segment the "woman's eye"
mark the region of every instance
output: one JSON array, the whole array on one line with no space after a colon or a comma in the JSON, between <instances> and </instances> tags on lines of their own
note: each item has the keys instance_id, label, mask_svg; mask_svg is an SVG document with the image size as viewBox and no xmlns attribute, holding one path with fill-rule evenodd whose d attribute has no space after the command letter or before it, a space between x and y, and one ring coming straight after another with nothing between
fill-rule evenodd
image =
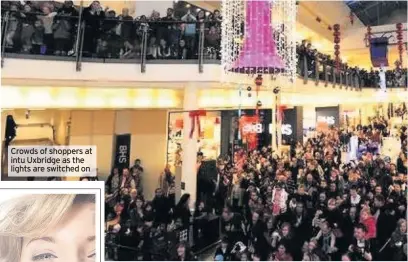
<instances>
[{"instance_id":1,"label":"woman's eye","mask_svg":"<svg viewBox=\"0 0 408 262\"><path fill-rule=\"evenodd\" d=\"M89 258L95 258L96 254L94 251L92 254L87 257Z\"/></svg>"},{"instance_id":2,"label":"woman's eye","mask_svg":"<svg viewBox=\"0 0 408 262\"><path fill-rule=\"evenodd\" d=\"M48 261L46 260L51 261L53 259L58 258L58 257L50 253L42 253L44 254L40 254L32 257L32 261Z\"/></svg>"}]
</instances>

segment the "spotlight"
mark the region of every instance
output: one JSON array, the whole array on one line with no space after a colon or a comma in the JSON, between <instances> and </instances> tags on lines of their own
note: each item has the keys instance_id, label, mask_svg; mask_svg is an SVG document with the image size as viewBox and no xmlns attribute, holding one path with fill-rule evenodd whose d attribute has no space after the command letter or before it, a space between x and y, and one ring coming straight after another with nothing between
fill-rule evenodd
<instances>
[{"instance_id":1,"label":"spotlight","mask_svg":"<svg viewBox=\"0 0 408 262\"><path fill-rule=\"evenodd\" d=\"M252 97L252 94L250 93L248 93L248 97Z\"/></svg>"},{"instance_id":2,"label":"spotlight","mask_svg":"<svg viewBox=\"0 0 408 262\"><path fill-rule=\"evenodd\" d=\"M259 100L258 99L257 106L260 107L262 106L262 102Z\"/></svg>"},{"instance_id":3,"label":"spotlight","mask_svg":"<svg viewBox=\"0 0 408 262\"><path fill-rule=\"evenodd\" d=\"M197 7L196 12L200 12L201 10L202 9L198 8Z\"/></svg>"},{"instance_id":4,"label":"spotlight","mask_svg":"<svg viewBox=\"0 0 408 262\"><path fill-rule=\"evenodd\" d=\"M251 91L252 90L251 86L248 86L247 89L247 91Z\"/></svg>"},{"instance_id":5,"label":"spotlight","mask_svg":"<svg viewBox=\"0 0 408 262\"><path fill-rule=\"evenodd\" d=\"M273 91L274 94L279 94L280 90L280 86L279 88L278 86L274 88Z\"/></svg>"},{"instance_id":6,"label":"spotlight","mask_svg":"<svg viewBox=\"0 0 408 262\"><path fill-rule=\"evenodd\" d=\"M186 8L190 8L191 6L192 5L188 4L187 3Z\"/></svg>"}]
</instances>

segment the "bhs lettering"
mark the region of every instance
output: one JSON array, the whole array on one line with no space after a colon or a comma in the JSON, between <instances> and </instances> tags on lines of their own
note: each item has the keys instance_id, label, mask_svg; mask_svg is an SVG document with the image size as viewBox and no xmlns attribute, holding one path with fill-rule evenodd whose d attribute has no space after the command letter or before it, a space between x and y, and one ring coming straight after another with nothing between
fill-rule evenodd
<instances>
[{"instance_id":1,"label":"bhs lettering","mask_svg":"<svg viewBox=\"0 0 408 262\"><path fill-rule=\"evenodd\" d=\"M119 146L119 163L126 163L127 161L127 157L128 147L125 145L121 145L123 146Z\"/></svg>"}]
</instances>

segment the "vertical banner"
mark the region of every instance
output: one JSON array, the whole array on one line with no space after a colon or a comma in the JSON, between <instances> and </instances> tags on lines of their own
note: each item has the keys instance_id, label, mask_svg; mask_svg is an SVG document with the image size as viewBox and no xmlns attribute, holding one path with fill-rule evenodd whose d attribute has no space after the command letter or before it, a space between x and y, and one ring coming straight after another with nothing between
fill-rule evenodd
<instances>
[{"instance_id":1,"label":"vertical banner","mask_svg":"<svg viewBox=\"0 0 408 262\"><path fill-rule=\"evenodd\" d=\"M116 135L115 156L114 154L115 159L114 162L116 167L120 169L127 168L129 168L130 164L130 150L131 138L131 134L123 134L119 135Z\"/></svg>"}]
</instances>

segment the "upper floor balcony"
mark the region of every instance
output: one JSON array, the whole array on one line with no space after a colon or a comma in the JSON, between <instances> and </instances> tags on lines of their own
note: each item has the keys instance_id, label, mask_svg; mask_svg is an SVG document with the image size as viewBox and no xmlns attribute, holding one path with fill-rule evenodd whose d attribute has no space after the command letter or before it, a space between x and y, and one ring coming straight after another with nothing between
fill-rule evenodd
<instances>
[{"instance_id":1,"label":"upper floor balcony","mask_svg":"<svg viewBox=\"0 0 408 262\"><path fill-rule=\"evenodd\" d=\"M151 18L141 16L135 19L125 13L118 16L111 10L95 10L80 7L79 10L68 6L57 7L53 10L31 10L25 7L12 6L2 12L2 56L1 60L3 80L23 79L64 80L129 82L220 82L222 77L221 58L221 17L216 13L209 15L203 11L194 16L188 13L177 19L155 17L154 12ZM298 82L306 84L315 83L316 86L343 86L358 89L369 87L375 88L379 86L380 78L378 71L368 72L362 69L342 64L336 67L333 59L310 48L298 44L297 53L297 62ZM407 87L407 69L387 70L386 81L388 87Z\"/></svg>"}]
</instances>

